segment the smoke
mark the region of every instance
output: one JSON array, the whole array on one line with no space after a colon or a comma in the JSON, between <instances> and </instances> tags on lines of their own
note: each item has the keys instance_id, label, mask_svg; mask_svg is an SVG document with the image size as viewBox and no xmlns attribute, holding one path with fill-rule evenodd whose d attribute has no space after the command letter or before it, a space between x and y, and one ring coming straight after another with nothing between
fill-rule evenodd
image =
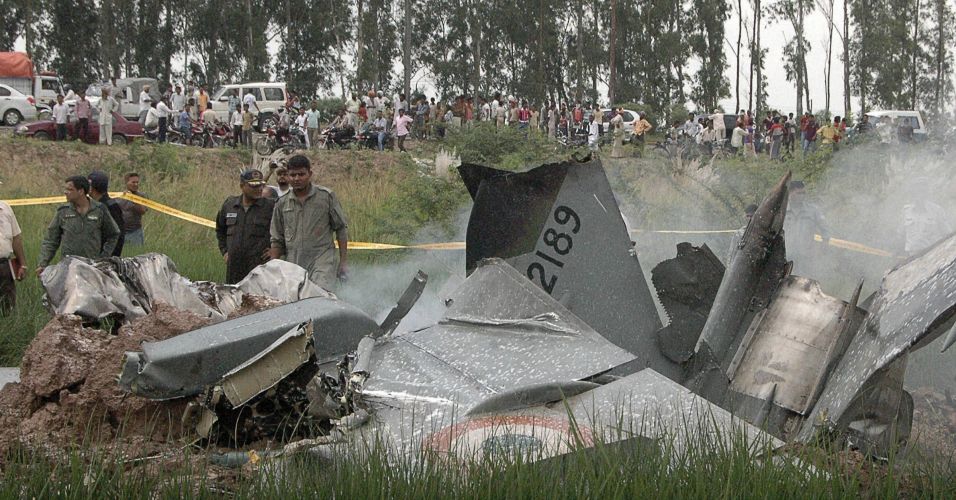
<instances>
[{"instance_id":1,"label":"smoke","mask_svg":"<svg viewBox=\"0 0 956 500\"><path fill-rule=\"evenodd\" d=\"M445 313L444 301L465 279L465 256L463 250L396 250L377 252L373 255L357 255L360 251L350 251L350 266L349 279L335 291L340 298L360 308L380 323L385 318L420 269L428 275L428 280L421 297L400 324L397 331L411 331L435 324ZM410 244L450 241L464 241L470 203L455 216L455 230L453 234L438 226L428 226L422 229L410 240Z\"/></svg>"},{"instance_id":2,"label":"smoke","mask_svg":"<svg viewBox=\"0 0 956 500\"><path fill-rule=\"evenodd\" d=\"M787 258L795 262L794 274L816 279L827 294L848 300L858 283L863 280L863 299L878 289L883 276L923 246L947 237L956 227L956 177L952 173L955 161L946 152L956 151L952 138L948 143L934 142L912 145L863 144L840 148L826 162L822 156L794 165L793 179L806 182L806 201L818 207L831 238L857 243L894 254L890 257L874 255L813 241L796 241L794 234L787 233ZM622 210L634 228L677 230L683 229L730 230L747 224L743 211L747 203L757 203L786 171L783 165L762 159L741 163L678 167L670 160L627 160L623 162L605 162ZM640 232L632 234L646 276L660 261L676 256L676 244L683 241L708 245L717 256L726 262L732 233L702 234L670 234ZM928 385L940 390L953 387L956 380L956 349L940 356L940 339L910 357L907 386Z\"/></svg>"}]
</instances>

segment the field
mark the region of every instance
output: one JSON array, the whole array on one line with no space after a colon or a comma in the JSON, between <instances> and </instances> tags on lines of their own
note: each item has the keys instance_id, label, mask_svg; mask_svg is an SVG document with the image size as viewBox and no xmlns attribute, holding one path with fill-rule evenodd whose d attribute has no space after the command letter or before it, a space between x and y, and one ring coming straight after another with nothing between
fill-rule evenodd
<instances>
[{"instance_id":1,"label":"field","mask_svg":"<svg viewBox=\"0 0 956 500\"><path fill-rule=\"evenodd\" d=\"M532 464L520 457L494 462L396 459L376 449L363 461L341 458L330 461L307 455L233 469L210 466L206 449L187 447L176 460L128 462L82 442L66 446L66 451L21 449L0 458L0 496L88 498L218 497L227 493L238 497L523 498L608 498L951 497L956 495L956 477L951 463L914 454L881 462L865 460L857 453L809 448L792 450L805 465L780 465L766 457L756 459L752 450L703 440L686 453L673 456L655 447L619 448L604 445L561 461ZM758 201L768 187L789 169L816 189L826 210L844 212L845 217L832 221L834 235L880 247L889 245L889 229L858 226L867 209L840 200L846 181L853 178L861 194L884 188L882 179L858 178L862 167L848 161L833 169L829 153L780 164L738 159L712 165L629 159L604 161L624 213L638 230L680 229L695 230L731 229L741 225L743 206ZM0 175L0 200L59 195L64 177L97 169L111 173L111 190L122 190L122 173L136 171L143 175L142 191L156 201L211 219L225 197L238 192L238 171L252 160L247 153L142 145L102 148L70 143L55 144L1 137L0 153L6 160ZM469 199L457 176L439 177L406 155L360 151L311 153L317 182L336 190L350 219L350 238L354 241L397 243L461 240ZM374 315L390 306L419 266L433 276L432 290L462 273L461 252L350 252L353 277L339 294ZM195 280L222 280L225 271L212 230L151 211L144 217L147 245L135 251L169 254L181 273ZM450 138L446 144L464 159L511 169L567 158L568 153L536 140L480 130ZM49 321L38 280L32 275L19 286L19 306L13 315L0 321L0 365L16 367L28 342ZM719 256L727 246L726 234L666 234L646 232L635 237L646 274L659 260L672 256L675 243L686 240L710 245ZM24 233L28 263L32 270L42 236L55 205L14 208ZM876 288L879 277L894 262L864 255L847 255L850 269L866 277L868 290ZM857 282L850 272L828 277L830 292L839 295ZM434 157L435 145L415 145L418 158Z\"/></svg>"}]
</instances>

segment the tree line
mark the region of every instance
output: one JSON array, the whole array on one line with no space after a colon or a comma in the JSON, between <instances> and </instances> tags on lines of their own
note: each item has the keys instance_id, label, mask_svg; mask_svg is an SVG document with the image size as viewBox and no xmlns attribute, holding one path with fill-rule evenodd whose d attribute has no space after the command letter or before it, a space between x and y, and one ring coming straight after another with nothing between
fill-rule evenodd
<instances>
[{"instance_id":1,"label":"tree line","mask_svg":"<svg viewBox=\"0 0 956 500\"><path fill-rule=\"evenodd\" d=\"M953 0L847 0L838 5L832 0L209 0L0 0L5 19L0 48L8 51L21 36L38 66L55 70L78 86L110 76L150 76L164 81L189 79L215 86L226 82L280 79L304 96L381 89L412 94L425 78L441 96L505 93L535 101L595 101L606 87L611 103L635 102L657 116L668 116L673 103L693 102L696 109L711 111L721 99L734 97L737 109L765 110L767 49L761 38L766 29L783 25L790 36L782 60L798 114L820 104L809 95L809 78L826 78L822 109L849 117L851 97L858 97L863 108L905 108L939 114L953 98L953 56L956 27ZM823 14L828 32L825 40L806 39L806 19L815 12ZM808 75L806 58L819 50L826 59L824 75ZM843 78L843 96L830 96L830 78ZM831 75L835 58L845 61L843 75ZM737 26L737 39L729 39L725 30L728 19ZM271 57L268 47L279 47Z\"/></svg>"}]
</instances>

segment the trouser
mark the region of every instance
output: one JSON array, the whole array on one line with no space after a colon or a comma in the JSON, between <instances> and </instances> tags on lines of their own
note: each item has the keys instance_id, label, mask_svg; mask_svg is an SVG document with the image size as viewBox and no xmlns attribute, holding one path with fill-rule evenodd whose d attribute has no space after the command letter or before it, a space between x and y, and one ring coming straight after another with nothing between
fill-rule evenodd
<instances>
[{"instance_id":1,"label":"trouser","mask_svg":"<svg viewBox=\"0 0 956 500\"><path fill-rule=\"evenodd\" d=\"M772 159L780 159L780 150L782 139L779 137L773 137L770 148L770 154Z\"/></svg>"},{"instance_id":2,"label":"trouser","mask_svg":"<svg viewBox=\"0 0 956 500\"><path fill-rule=\"evenodd\" d=\"M15 278L12 272L10 259L4 258L0 258L0 315L3 315L13 310L16 304L16 285Z\"/></svg>"},{"instance_id":3,"label":"trouser","mask_svg":"<svg viewBox=\"0 0 956 500\"><path fill-rule=\"evenodd\" d=\"M414 118L414 134L417 139L424 139L424 116L420 115L416 115Z\"/></svg>"},{"instance_id":4,"label":"trouser","mask_svg":"<svg viewBox=\"0 0 956 500\"><path fill-rule=\"evenodd\" d=\"M242 141L243 137L243 129L242 125L233 125L233 133L234 147L238 147Z\"/></svg>"},{"instance_id":5,"label":"trouser","mask_svg":"<svg viewBox=\"0 0 956 500\"><path fill-rule=\"evenodd\" d=\"M397 136L397 144L400 152L405 152L406 150L404 146L404 142L406 137L406 135L401 135Z\"/></svg>"},{"instance_id":6,"label":"trouser","mask_svg":"<svg viewBox=\"0 0 956 500\"><path fill-rule=\"evenodd\" d=\"M804 138L802 142L802 150L804 154L808 153L810 147L811 141L808 139Z\"/></svg>"},{"instance_id":7,"label":"trouser","mask_svg":"<svg viewBox=\"0 0 956 500\"><path fill-rule=\"evenodd\" d=\"M143 228L139 228L134 230L125 232L124 239L124 246L140 246L144 245L145 240Z\"/></svg>"},{"instance_id":8,"label":"trouser","mask_svg":"<svg viewBox=\"0 0 956 500\"><path fill-rule=\"evenodd\" d=\"M243 135L242 140L243 145L246 147L251 147L251 142L252 132L251 128L247 129L243 128L242 135Z\"/></svg>"},{"instance_id":9,"label":"trouser","mask_svg":"<svg viewBox=\"0 0 956 500\"><path fill-rule=\"evenodd\" d=\"M100 120L99 131L99 143L102 144L112 145L112 123L110 119Z\"/></svg>"},{"instance_id":10,"label":"trouser","mask_svg":"<svg viewBox=\"0 0 956 500\"><path fill-rule=\"evenodd\" d=\"M79 118L75 127L73 136L74 140L80 138L82 133L82 139L84 142L87 140L89 133L89 118Z\"/></svg>"},{"instance_id":11,"label":"trouser","mask_svg":"<svg viewBox=\"0 0 956 500\"><path fill-rule=\"evenodd\" d=\"M311 149L311 139L310 135L306 132L302 134L305 144L307 150ZM298 130L302 130L304 129L300 129Z\"/></svg>"},{"instance_id":12,"label":"trouser","mask_svg":"<svg viewBox=\"0 0 956 500\"><path fill-rule=\"evenodd\" d=\"M308 134L310 147L318 147L320 142L319 138L320 134L320 130L317 128L307 128Z\"/></svg>"},{"instance_id":13,"label":"trouser","mask_svg":"<svg viewBox=\"0 0 956 500\"><path fill-rule=\"evenodd\" d=\"M60 141L67 139L67 125L58 123L56 126L56 140Z\"/></svg>"},{"instance_id":14,"label":"trouser","mask_svg":"<svg viewBox=\"0 0 956 500\"><path fill-rule=\"evenodd\" d=\"M158 120L158 141L161 143L165 143L167 134L167 127L168 117L159 117Z\"/></svg>"},{"instance_id":15,"label":"trouser","mask_svg":"<svg viewBox=\"0 0 956 500\"><path fill-rule=\"evenodd\" d=\"M380 131L377 135L378 150L383 152L384 148L385 140L386 136L386 132L384 131Z\"/></svg>"}]
</instances>

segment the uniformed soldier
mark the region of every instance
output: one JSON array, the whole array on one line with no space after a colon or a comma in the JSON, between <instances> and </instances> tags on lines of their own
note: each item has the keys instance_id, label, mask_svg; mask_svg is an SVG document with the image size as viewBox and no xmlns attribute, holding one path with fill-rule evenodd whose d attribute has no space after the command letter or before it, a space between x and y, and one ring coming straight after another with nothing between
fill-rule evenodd
<instances>
[{"instance_id":1,"label":"uniformed soldier","mask_svg":"<svg viewBox=\"0 0 956 500\"><path fill-rule=\"evenodd\" d=\"M55 215L42 242L36 272L38 277L60 249L62 256L77 256L91 258L105 258L110 256L118 241L120 230L108 211L106 206L89 198L90 185L86 177L74 176L67 179L65 185L65 193L68 203L58 207Z\"/></svg>"},{"instance_id":2,"label":"uniformed soldier","mask_svg":"<svg viewBox=\"0 0 956 500\"><path fill-rule=\"evenodd\" d=\"M122 230L124 226L123 210L117 200L110 197L108 193L109 179L108 175L101 171L94 171L89 174L88 179L90 186L90 197L100 203L106 206L110 214L114 221L121 230L117 243L111 255L117 257L121 256L124 244L124 234Z\"/></svg>"},{"instance_id":3,"label":"uniformed soldier","mask_svg":"<svg viewBox=\"0 0 956 500\"><path fill-rule=\"evenodd\" d=\"M308 158L297 154L288 160L287 171L292 191L283 196L276 202L271 225L271 256L292 262L307 270L312 281L327 289L332 289L337 277L344 280L347 276L347 248L348 242L346 217L335 195L329 188L313 185L311 166ZM339 246L337 267L333 236L334 231Z\"/></svg>"},{"instance_id":4,"label":"uniformed soldier","mask_svg":"<svg viewBox=\"0 0 956 500\"><path fill-rule=\"evenodd\" d=\"M216 231L220 251L226 263L226 284L234 284L243 279L252 269L269 260L270 250L270 227L275 201L262 196L265 183L261 172L257 170L245 170L240 176L240 187L242 194L227 198L218 213L216 220Z\"/></svg>"}]
</instances>

